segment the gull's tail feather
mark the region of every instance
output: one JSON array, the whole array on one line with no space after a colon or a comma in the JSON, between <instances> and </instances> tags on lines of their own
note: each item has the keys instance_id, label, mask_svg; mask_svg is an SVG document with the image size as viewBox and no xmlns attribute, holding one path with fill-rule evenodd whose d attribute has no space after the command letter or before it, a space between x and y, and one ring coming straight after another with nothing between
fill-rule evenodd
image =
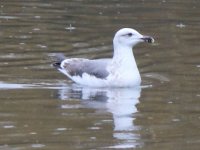
<instances>
[{"instance_id":1,"label":"gull's tail feather","mask_svg":"<svg viewBox=\"0 0 200 150\"><path fill-rule=\"evenodd\" d=\"M63 53L59 53L55 54L56 53L52 54L51 53L51 58L53 62L53 64L52 64L55 68L59 69L62 61L65 59L66 59L66 58Z\"/></svg>"}]
</instances>

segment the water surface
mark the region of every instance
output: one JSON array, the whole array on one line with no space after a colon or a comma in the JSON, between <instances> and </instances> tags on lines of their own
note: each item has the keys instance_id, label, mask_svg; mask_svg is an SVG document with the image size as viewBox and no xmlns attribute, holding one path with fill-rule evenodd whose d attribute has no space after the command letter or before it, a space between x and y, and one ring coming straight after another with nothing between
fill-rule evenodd
<instances>
[{"instance_id":1,"label":"water surface","mask_svg":"<svg viewBox=\"0 0 200 150\"><path fill-rule=\"evenodd\" d=\"M108 1L100 0L52 1L42 1L38 0L30 1L18 0L20 1L0 1L0 104L0 149L18 150L27 149L63 150L70 149L127 149L162 150L176 149L185 150L198 150L200 145L200 94L199 90L200 84L199 40L200 30L199 13L200 1L196 0L156 0L152 1L140 0L133 1L129 0L120 1L114 0ZM62 52L69 57L99 58L112 56L112 39L116 31L123 27L131 27L146 35L152 35L157 42L152 45L142 43L134 48L134 52L143 81L142 88L115 89L89 88L77 86L53 68L49 56L53 53Z\"/></svg>"}]
</instances>

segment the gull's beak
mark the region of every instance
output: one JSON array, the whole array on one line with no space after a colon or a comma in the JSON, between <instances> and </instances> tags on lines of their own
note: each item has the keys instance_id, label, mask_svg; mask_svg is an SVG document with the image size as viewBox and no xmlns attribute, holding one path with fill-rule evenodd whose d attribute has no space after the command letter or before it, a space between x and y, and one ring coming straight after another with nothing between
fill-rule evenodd
<instances>
[{"instance_id":1,"label":"gull's beak","mask_svg":"<svg viewBox=\"0 0 200 150\"><path fill-rule=\"evenodd\" d=\"M143 36L141 39L145 42L150 43L154 43L154 41L153 37L147 36Z\"/></svg>"}]
</instances>

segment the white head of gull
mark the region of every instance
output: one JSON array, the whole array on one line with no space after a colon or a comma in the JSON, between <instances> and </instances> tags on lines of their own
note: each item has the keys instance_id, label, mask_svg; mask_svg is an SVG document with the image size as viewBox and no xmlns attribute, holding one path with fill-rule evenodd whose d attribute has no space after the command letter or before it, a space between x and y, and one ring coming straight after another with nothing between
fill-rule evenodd
<instances>
[{"instance_id":1,"label":"white head of gull","mask_svg":"<svg viewBox=\"0 0 200 150\"><path fill-rule=\"evenodd\" d=\"M113 40L113 44L114 50L113 58L94 59L90 60L91 59L77 58L66 58L61 54L56 55L57 61L53 65L61 72L76 83L87 86L96 87L131 87L140 86L141 82L141 78L133 53L132 48L137 44L141 42L146 42L151 43L155 42L153 38L149 36L145 36L141 34L135 30L130 28L123 28L118 31L115 35Z\"/></svg>"}]
</instances>

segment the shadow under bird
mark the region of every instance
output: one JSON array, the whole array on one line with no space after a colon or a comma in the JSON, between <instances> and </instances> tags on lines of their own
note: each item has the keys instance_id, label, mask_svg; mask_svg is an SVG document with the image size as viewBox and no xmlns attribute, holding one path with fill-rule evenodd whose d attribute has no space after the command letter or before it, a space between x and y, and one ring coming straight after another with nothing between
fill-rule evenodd
<instances>
[{"instance_id":1,"label":"shadow under bird","mask_svg":"<svg viewBox=\"0 0 200 150\"><path fill-rule=\"evenodd\" d=\"M135 30L130 28L123 28L116 32L114 37L113 42L114 53L112 58L93 59L79 58L67 58L61 54L56 55L57 58L55 63L52 65L64 74L70 79L76 83L81 85L93 87L131 87L140 86L141 82L141 77L133 53L132 48L137 44L142 42L153 43L154 39L150 36L145 36L141 34Z\"/></svg>"}]
</instances>

